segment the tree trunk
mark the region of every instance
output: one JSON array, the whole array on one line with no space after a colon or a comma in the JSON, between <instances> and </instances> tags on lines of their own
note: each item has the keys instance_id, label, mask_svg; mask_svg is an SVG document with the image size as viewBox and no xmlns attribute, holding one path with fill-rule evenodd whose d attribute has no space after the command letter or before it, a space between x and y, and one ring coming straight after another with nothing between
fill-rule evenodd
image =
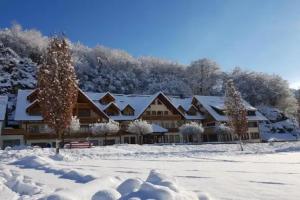
<instances>
[{"instance_id":1,"label":"tree trunk","mask_svg":"<svg viewBox=\"0 0 300 200\"><path fill-rule=\"evenodd\" d=\"M60 152L60 142L62 138L62 134L59 130L58 132L58 139L56 139L56 154L59 154Z\"/></svg>"},{"instance_id":2,"label":"tree trunk","mask_svg":"<svg viewBox=\"0 0 300 200\"><path fill-rule=\"evenodd\" d=\"M201 141L199 140L201 140L200 137L201 139L200 134L197 134L198 145Z\"/></svg>"},{"instance_id":3,"label":"tree trunk","mask_svg":"<svg viewBox=\"0 0 300 200\"><path fill-rule=\"evenodd\" d=\"M107 134L105 133L104 146L108 145L107 144Z\"/></svg>"},{"instance_id":4,"label":"tree trunk","mask_svg":"<svg viewBox=\"0 0 300 200\"><path fill-rule=\"evenodd\" d=\"M119 133L119 143L121 144L122 143L121 140L122 140L121 133Z\"/></svg>"},{"instance_id":5,"label":"tree trunk","mask_svg":"<svg viewBox=\"0 0 300 200\"><path fill-rule=\"evenodd\" d=\"M140 140L140 145L144 144L143 143L143 135L141 134L139 138Z\"/></svg>"},{"instance_id":6,"label":"tree trunk","mask_svg":"<svg viewBox=\"0 0 300 200\"><path fill-rule=\"evenodd\" d=\"M245 150L243 148L241 137L242 136L239 136L239 142L241 151Z\"/></svg>"}]
</instances>

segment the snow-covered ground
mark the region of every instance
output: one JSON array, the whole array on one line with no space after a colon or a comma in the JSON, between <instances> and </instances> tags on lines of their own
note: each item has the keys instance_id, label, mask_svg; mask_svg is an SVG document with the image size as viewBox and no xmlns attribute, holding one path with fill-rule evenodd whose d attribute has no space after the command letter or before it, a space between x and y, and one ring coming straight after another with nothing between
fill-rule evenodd
<instances>
[{"instance_id":1,"label":"snow-covered ground","mask_svg":"<svg viewBox=\"0 0 300 200\"><path fill-rule=\"evenodd\" d=\"M119 145L84 149L62 150L60 156L54 156L54 149L26 148L0 151L0 199L48 199L52 200L57 199L91 199L96 200L103 199L107 200L114 199L160 199L164 200L173 199L179 200L208 199L283 199L296 200L300 199L300 142L280 143L269 144L265 143L255 144L246 144L244 152L239 151L239 146L234 144L176 145L161 146L149 145Z\"/></svg>"}]
</instances>

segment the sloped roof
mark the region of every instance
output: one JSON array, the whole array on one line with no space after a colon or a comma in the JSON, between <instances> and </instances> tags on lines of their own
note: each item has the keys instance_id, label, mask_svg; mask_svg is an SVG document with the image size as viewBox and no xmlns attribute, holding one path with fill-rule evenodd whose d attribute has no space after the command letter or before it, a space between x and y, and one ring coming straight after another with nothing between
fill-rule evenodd
<instances>
[{"instance_id":1,"label":"sloped roof","mask_svg":"<svg viewBox=\"0 0 300 200\"><path fill-rule=\"evenodd\" d=\"M18 90L16 106L15 115L14 120L19 121L41 121L43 120L42 116L33 115L29 115L25 110L37 101L31 102L27 99L27 96L31 94L34 91L32 90ZM96 109L98 109L98 107L85 93L80 90L79 90L91 103L95 108ZM101 110L99 110L99 112L102 116L103 117L109 119L109 117Z\"/></svg>"},{"instance_id":2,"label":"sloped roof","mask_svg":"<svg viewBox=\"0 0 300 200\"><path fill-rule=\"evenodd\" d=\"M225 115L221 115L214 110L213 107L223 110L225 109L225 104L224 106L225 99L224 97L216 96L202 96L196 95L194 96L198 101L213 118L218 121L228 121L228 117ZM250 110L255 111L256 115L254 116L247 116L248 121L263 121L267 120L264 116L253 107L247 102L243 100L244 105L246 106L247 110Z\"/></svg>"},{"instance_id":3,"label":"sloped roof","mask_svg":"<svg viewBox=\"0 0 300 200\"><path fill-rule=\"evenodd\" d=\"M29 115L26 111L26 110L32 103L27 100L27 96L31 94L34 91L32 90L18 90L16 106L15 114L15 118L13 118L17 121L40 121L43 119L42 116L37 116Z\"/></svg>"},{"instance_id":4,"label":"sloped roof","mask_svg":"<svg viewBox=\"0 0 300 200\"><path fill-rule=\"evenodd\" d=\"M127 95L123 94L111 94L115 99L114 104L116 104L119 109L122 110L127 106L131 106L134 110L134 115L122 115L122 113L116 116L110 116L111 119L118 121L126 121L138 119L144 112L148 107L159 95L163 95L166 99L170 100L167 96L160 92L157 93L152 95L145 95L131 94ZM102 93L86 92L86 95L96 104L99 109L103 110L105 109L107 105L101 104L98 100L106 94L107 93ZM170 103L176 110L176 106L172 104L171 100L170 102Z\"/></svg>"},{"instance_id":5,"label":"sloped roof","mask_svg":"<svg viewBox=\"0 0 300 200\"><path fill-rule=\"evenodd\" d=\"M164 133L168 132L168 130L164 128L159 125L155 124L151 124L153 133Z\"/></svg>"},{"instance_id":6,"label":"sloped roof","mask_svg":"<svg viewBox=\"0 0 300 200\"><path fill-rule=\"evenodd\" d=\"M160 92L152 95L141 95L131 94L127 95L123 94L114 94L110 93L116 100L106 105L100 103L99 101L107 92L103 93L87 92L79 91L91 102L93 106L101 112L103 116L117 121L129 121L137 119L141 116L152 102L160 95L167 100L174 109L187 120L200 120L206 118L199 112L195 115L188 115L187 113L183 113L177 109L181 105L185 110L189 110L192 105L193 98L196 98L203 106L216 120L221 121L229 121L227 116L218 114L212 107L213 106L220 109L224 109L224 97L212 96L202 96L186 97L184 98L172 96L167 96ZM27 114L26 109L32 104L27 100L27 96L32 93L33 90L19 90L18 93L16 106L15 119L17 121L38 121L42 120L42 116L33 116ZM120 114L116 116L108 116L103 112L110 104L115 104L122 111L127 105L131 106L134 110L134 115L122 115L121 111ZM248 116L248 121L267 120L264 116L248 103L245 100L244 102L248 110L255 110L257 116Z\"/></svg>"},{"instance_id":7,"label":"sloped roof","mask_svg":"<svg viewBox=\"0 0 300 200\"><path fill-rule=\"evenodd\" d=\"M170 97L170 99L176 107L177 108L181 107L180 106L186 111L188 111L192 105L192 97L186 97L184 98L178 97L172 96L174 97ZM196 112L198 113L195 115L188 115L187 113L183 113L184 117L188 120L201 120L205 118L200 112Z\"/></svg>"},{"instance_id":8,"label":"sloped roof","mask_svg":"<svg viewBox=\"0 0 300 200\"><path fill-rule=\"evenodd\" d=\"M8 101L8 97L6 96L0 96L0 121L4 121L5 119L7 107Z\"/></svg>"}]
</instances>

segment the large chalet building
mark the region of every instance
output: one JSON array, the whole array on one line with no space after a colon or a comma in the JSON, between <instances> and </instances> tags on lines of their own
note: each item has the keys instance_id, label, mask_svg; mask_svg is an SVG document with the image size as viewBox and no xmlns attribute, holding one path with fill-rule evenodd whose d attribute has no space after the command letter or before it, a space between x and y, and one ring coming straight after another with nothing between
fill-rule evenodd
<instances>
[{"instance_id":1,"label":"large chalet building","mask_svg":"<svg viewBox=\"0 0 300 200\"><path fill-rule=\"evenodd\" d=\"M128 95L121 94L85 92L78 90L78 96L76 105L73 111L73 115L78 117L80 121L80 131L70 134L66 133L64 137L65 142L72 141L89 140L95 145L104 145L124 143L135 144L138 140L138 136L127 132L128 124L132 121L138 119L146 120L152 125L153 133L144 136L144 143L190 143L213 142L230 142L236 139L234 135L228 134L221 134L217 132L215 127L222 123L227 123L228 119L225 113L224 97L212 96L196 96L188 97L168 96L161 92L151 95L138 95L134 94ZM2 147L21 144L32 145L38 145L44 147L50 147L54 146L56 136L43 121L40 111L39 103L37 97L38 90L19 90L18 93L14 121L18 124L18 128L3 128L0 137ZM251 142L256 142L260 141L259 126L259 122L267 119L253 107L245 101L243 101L248 111L248 123L249 127L248 134L243 135L243 140ZM110 121L108 120L113 120L119 122L121 127L120 131L116 134L104 136L99 136L93 135L90 127L93 123ZM188 122L193 122L201 123L205 129L199 142L197 137L180 135L179 127Z\"/></svg>"}]
</instances>

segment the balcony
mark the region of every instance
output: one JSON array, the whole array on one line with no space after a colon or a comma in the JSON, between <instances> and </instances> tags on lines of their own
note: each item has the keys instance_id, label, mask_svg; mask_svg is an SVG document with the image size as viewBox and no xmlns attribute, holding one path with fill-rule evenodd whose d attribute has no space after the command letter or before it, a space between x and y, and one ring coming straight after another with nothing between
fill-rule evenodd
<instances>
[{"instance_id":1,"label":"balcony","mask_svg":"<svg viewBox=\"0 0 300 200\"><path fill-rule=\"evenodd\" d=\"M16 129L10 128L6 128L2 130L2 135L23 135L27 132L23 129Z\"/></svg>"},{"instance_id":2,"label":"balcony","mask_svg":"<svg viewBox=\"0 0 300 200\"><path fill-rule=\"evenodd\" d=\"M177 115L155 115L157 116L153 115L147 115L142 117L144 121L145 120L180 120L182 119L181 116Z\"/></svg>"}]
</instances>

